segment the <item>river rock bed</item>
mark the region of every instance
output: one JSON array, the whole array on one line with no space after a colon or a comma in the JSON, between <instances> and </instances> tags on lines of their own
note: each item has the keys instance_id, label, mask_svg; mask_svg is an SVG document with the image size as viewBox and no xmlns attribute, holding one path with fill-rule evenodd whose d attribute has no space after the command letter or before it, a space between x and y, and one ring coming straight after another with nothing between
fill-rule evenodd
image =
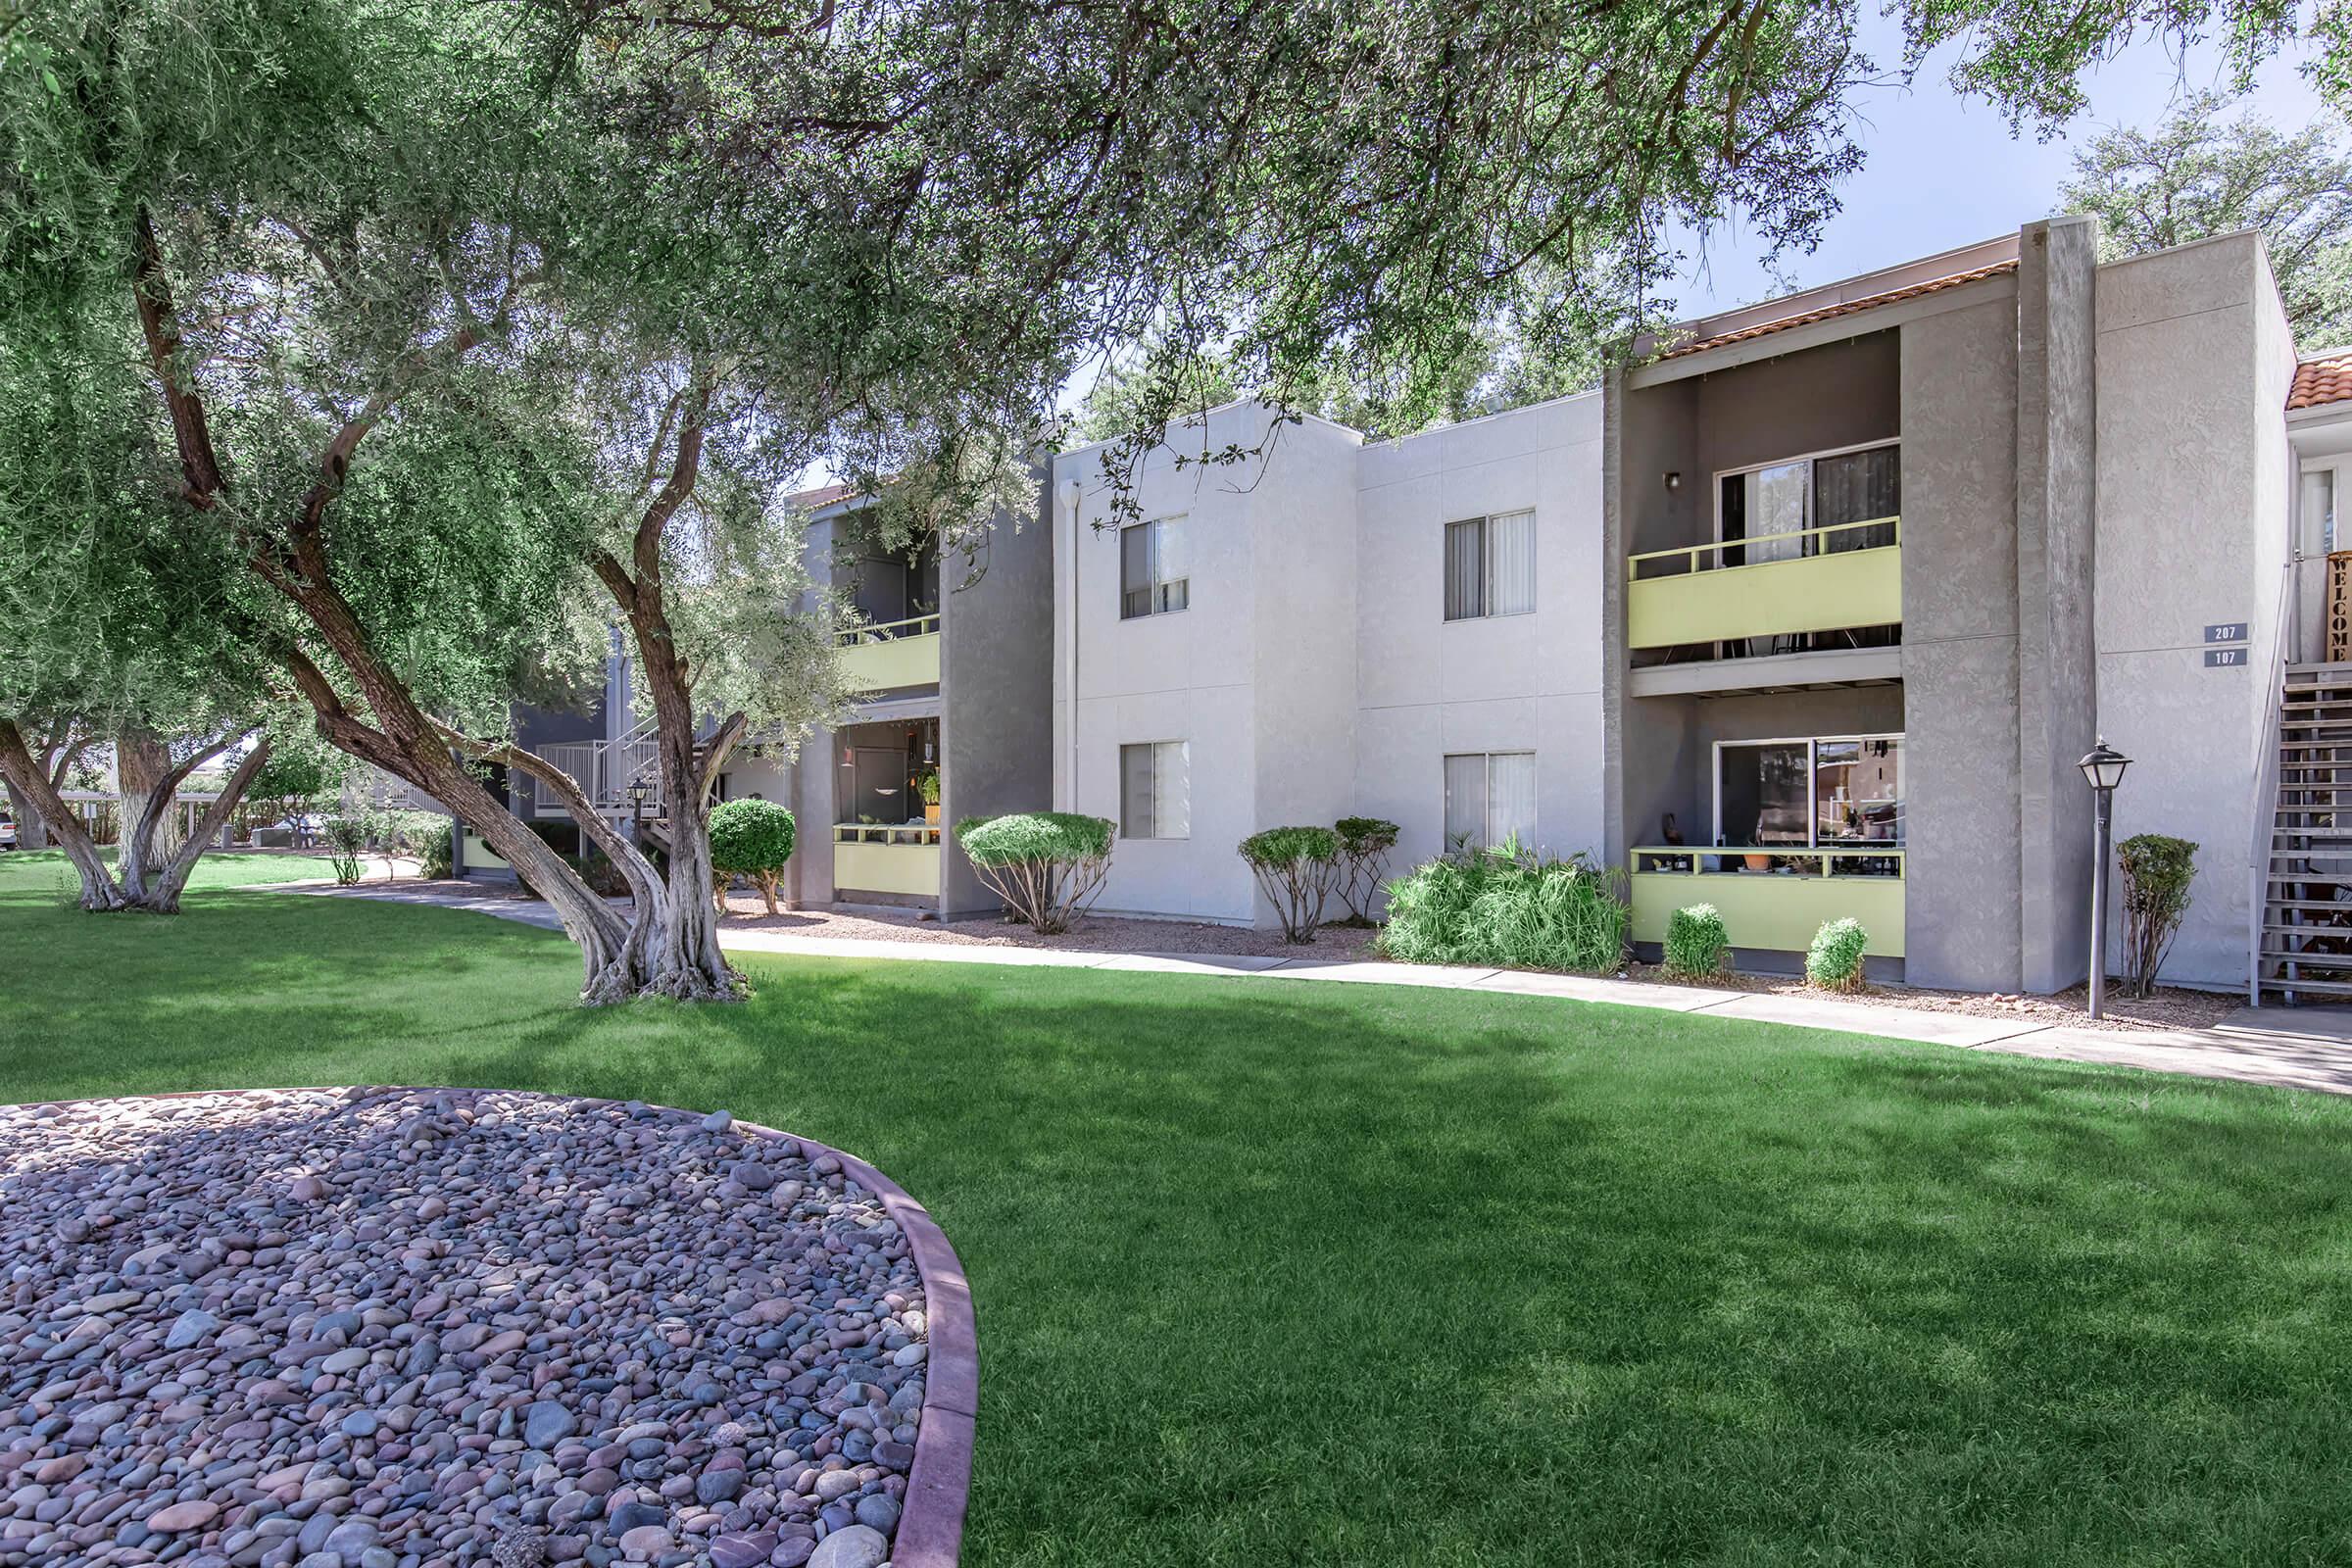
<instances>
[{"instance_id":1,"label":"river rock bed","mask_svg":"<svg viewBox=\"0 0 2352 1568\"><path fill-rule=\"evenodd\" d=\"M735 1128L729 1117L514 1093L362 1089L277 1092L0 1107L0 1565L181 1563L186 1568L526 1568L543 1563L876 1568L896 1531L921 1412L927 1348L923 1289L906 1238L883 1206L821 1149Z\"/></svg>"}]
</instances>

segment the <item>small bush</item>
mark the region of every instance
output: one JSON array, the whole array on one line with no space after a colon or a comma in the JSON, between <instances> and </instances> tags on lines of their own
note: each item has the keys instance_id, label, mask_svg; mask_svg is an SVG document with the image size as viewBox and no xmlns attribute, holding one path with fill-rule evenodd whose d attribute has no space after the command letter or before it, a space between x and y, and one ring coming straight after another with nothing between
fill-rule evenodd
<instances>
[{"instance_id":1,"label":"small bush","mask_svg":"<svg viewBox=\"0 0 2352 1568\"><path fill-rule=\"evenodd\" d=\"M1379 940L1380 951L1404 961L1481 964L1583 973L1604 973L1622 963L1632 914L1618 882L1581 854L1564 860L1529 856L1512 841L1494 848L1452 855L1429 862L1388 885L1389 918Z\"/></svg>"},{"instance_id":2,"label":"small bush","mask_svg":"<svg viewBox=\"0 0 2352 1568\"><path fill-rule=\"evenodd\" d=\"M1115 828L1109 819L1065 812L1037 812L967 818L956 827L955 836L979 877L1017 916L1043 935L1064 932L1099 894L1107 873Z\"/></svg>"},{"instance_id":3,"label":"small bush","mask_svg":"<svg viewBox=\"0 0 2352 1568\"><path fill-rule=\"evenodd\" d=\"M1372 899L1385 879L1388 852L1396 846L1400 830L1396 822L1370 817L1345 817L1335 825L1340 855L1339 890L1347 906L1351 924L1372 925Z\"/></svg>"},{"instance_id":4,"label":"small bush","mask_svg":"<svg viewBox=\"0 0 2352 1568\"><path fill-rule=\"evenodd\" d=\"M2153 993L2156 975L2185 916L2195 872L2194 857L2199 846L2193 842L2159 834L2139 834L2119 843L2117 852L2123 875L2124 977L2134 996L2145 998ZM2101 951L2093 961L2104 962L2104 936L2101 932Z\"/></svg>"},{"instance_id":5,"label":"small bush","mask_svg":"<svg viewBox=\"0 0 2352 1568\"><path fill-rule=\"evenodd\" d=\"M1719 911L1712 905L1702 904L1676 909L1670 917L1663 945L1663 966L1668 973L1684 978L1706 978L1720 975L1730 968L1730 944L1727 928Z\"/></svg>"},{"instance_id":6,"label":"small bush","mask_svg":"<svg viewBox=\"0 0 2352 1568\"><path fill-rule=\"evenodd\" d=\"M1864 956L1870 937L1862 924L1851 916L1825 922L1811 942L1806 958L1806 976L1811 983L1831 990L1848 991L1858 989L1863 981Z\"/></svg>"},{"instance_id":7,"label":"small bush","mask_svg":"<svg viewBox=\"0 0 2352 1568\"><path fill-rule=\"evenodd\" d=\"M779 879L796 844L796 819L789 808L766 800L747 799L722 803L711 811L710 819L710 849L719 908L724 911L723 890L728 880L737 875L750 877L760 889L768 914L779 912L776 898Z\"/></svg>"},{"instance_id":8,"label":"small bush","mask_svg":"<svg viewBox=\"0 0 2352 1568\"><path fill-rule=\"evenodd\" d=\"M336 883L341 886L355 885L363 879L365 864L364 858L368 839L368 825L361 818L339 816L326 820L322 837Z\"/></svg>"},{"instance_id":9,"label":"small bush","mask_svg":"<svg viewBox=\"0 0 2352 1568\"><path fill-rule=\"evenodd\" d=\"M453 875L453 834L451 822L443 818L436 826L422 831L417 836L416 850L421 861L421 876L430 879L446 879Z\"/></svg>"},{"instance_id":10,"label":"small bush","mask_svg":"<svg viewBox=\"0 0 2352 1568\"><path fill-rule=\"evenodd\" d=\"M1340 875L1341 837L1334 829L1292 825L1265 830L1243 840L1237 849L1274 906L1288 942L1311 943L1325 904Z\"/></svg>"}]
</instances>

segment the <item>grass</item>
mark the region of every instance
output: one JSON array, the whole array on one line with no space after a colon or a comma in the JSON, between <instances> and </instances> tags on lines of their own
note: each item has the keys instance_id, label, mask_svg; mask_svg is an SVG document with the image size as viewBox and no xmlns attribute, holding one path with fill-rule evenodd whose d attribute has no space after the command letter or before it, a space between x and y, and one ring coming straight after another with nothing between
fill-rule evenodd
<instances>
[{"instance_id":1,"label":"grass","mask_svg":"<svg viewBox=\"0 0 2352 1568\"><path fill-rule=\"evenodd\" d=\"M236 891L204 891L178 920L86 916L57 907L36 864L0 860L0 1101L229 1085L391 1081L524 1087L715 1107L820 1138L876 1160L933 1208L969 1268L981 1319L982 1407L968 1564L2279 1564L2352 1561L2342 1499L2352 1491L2352 1102L1521 996L1066 970L747 957L761 993L742 1007L578 1010L570 952L550 934L454 911Z\"/></svg>"}]
</instances>

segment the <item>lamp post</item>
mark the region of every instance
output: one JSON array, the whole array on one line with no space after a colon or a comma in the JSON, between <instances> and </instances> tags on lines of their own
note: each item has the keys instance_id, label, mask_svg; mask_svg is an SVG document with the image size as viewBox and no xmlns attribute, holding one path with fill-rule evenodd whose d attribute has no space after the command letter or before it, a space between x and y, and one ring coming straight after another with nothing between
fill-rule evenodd
<instances>
[{"instance_id":1,"label":"lamp post","mask_svg":"<svg viewBox=\"0 0 2352 1568\"><path fill-rule=\"evenodd\" d=\"M645 776L637 775L625 789L632 808L632 841L642 843L642 815L644 806L651 793L651 785Z\"/></svg>"},{"instance_id":2,"label":"lamp post","mask_svg":"<svg viewBox=\"0 0 2352 1568\"><path fill-rule=\"evenodd\" d=\"M2091 752L2082 758L2078 765L2095 794L2094 823L2095 861L2091 900L2091 955L2088 983L2088 1016L2095 1020L2103 1017L2105 991L2105 961L2104 944L2111 846L2113 795L2132 760L2108 747L2101 737Z\"/></svg>"}]
</instances>

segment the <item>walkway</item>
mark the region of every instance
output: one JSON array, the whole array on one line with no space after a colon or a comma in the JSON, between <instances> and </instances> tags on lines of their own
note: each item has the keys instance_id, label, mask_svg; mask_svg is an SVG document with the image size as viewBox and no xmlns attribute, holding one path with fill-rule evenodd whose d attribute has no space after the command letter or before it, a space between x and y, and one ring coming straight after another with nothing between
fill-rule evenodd
<instances>
[{"instance_id":1,"label":"walkway","mask_svg":"<svg viewBox=\"0 0 2352 1568\"><path fill-rule=\"evenodd\" d=\"M2125 1031L2052 1025L1858 1002L1482 968L1298 957L1095 952L797 936L786 932L721 930L726 949L822 958L868 958L1215 975L1270 980L1370 983L1523 994L1740 1018L2046 1058L2118 1065L2352 1095L2352 1009L2243 1008L2213 1029ZM544 903L377 882L351 888L290 884L284 891L438 905L554 929L560 924Z\"/></svg>"}]
</instances>

